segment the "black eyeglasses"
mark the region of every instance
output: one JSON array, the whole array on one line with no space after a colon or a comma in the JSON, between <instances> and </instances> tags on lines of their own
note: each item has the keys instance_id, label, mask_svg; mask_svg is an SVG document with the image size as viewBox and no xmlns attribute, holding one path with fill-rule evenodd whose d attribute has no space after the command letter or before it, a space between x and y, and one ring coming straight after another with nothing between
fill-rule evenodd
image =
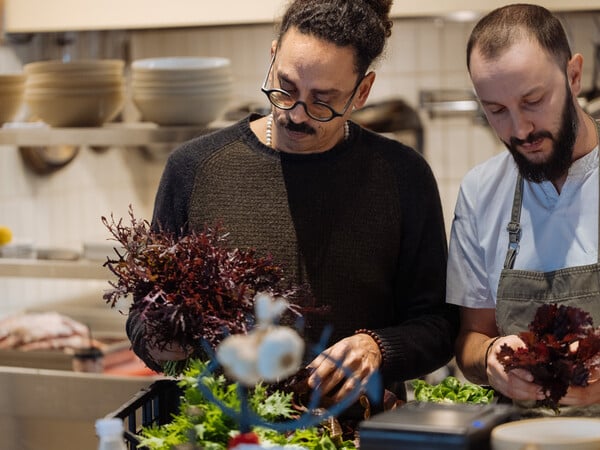
<instances>
[{"instance_id":1,"label":"black eyeglasses","mask_svg":"<svg viewBox=\"0 0 600 450\"><path fill-rule=\"evenodd\" d=\"M360 77L355 86L350 97L341 112L337 112L333 107L326 103L318 101L307 103L299 100L295 100L293 96L288 92L282 89L276 88L267 89L267 85L276 55L276 51L271 60L269 68L262 86L261 91L265 93L272 105L283 110L293 110L298 104L302 105L307 115L314 120L321 122L327 122L337 117L343 116L347 111L364 77Z\"/></svg>"}]
</instances>

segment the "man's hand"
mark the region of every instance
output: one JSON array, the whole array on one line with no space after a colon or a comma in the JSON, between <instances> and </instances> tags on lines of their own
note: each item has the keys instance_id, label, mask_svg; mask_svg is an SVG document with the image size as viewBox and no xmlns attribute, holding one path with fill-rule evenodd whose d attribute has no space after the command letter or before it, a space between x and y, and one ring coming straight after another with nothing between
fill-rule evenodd
<instances>
[{"instance_id":1,"label":"man's hand","mask_svg":"<svg viewBox=\"0 0 600 450\"><path fill-rule=\"evenodd\" d=\"M327 349L310 363L308 367L313 370L308 382L309 386L313 389L318 386L321 390L321 395L327 396L334 401L338 401L354 389L357 382L362 383L374 372L378 370L382 362L382 357L378 345L370 335L360 333L343 339ZM352 373L353 378L347 378L343 370L337 367L336 363ZM334 390L338 385L340 389Z\"/></svg>"},{"instance_id":2,"label":"man's hand","mask_svg":"<svg viewBox=\"0 0 600 450\"><path fill-rule=\"evenodd\" d=\"M575 406L583 406L600 403L600 368L597 368L590 374L588 386L582 387L574 386L570 386L565 396L558 402L562 405Z\"/></svg>"},{"instance_id":3,"label":"man's hand","mask_svg":"<svg viewBox=\"0 0 600 450\"><path fill-rule=\"evenodd\" d=\"M496 340L488 353L487 364L487 375L489 384L496 390L508 397L514 400L542 400L545 398L541 387L537 384L533 383L533 375L528 371L521 369L516 369L512 370L507 373L497 357L498 352L504 343L515 349L525 346L524 342L516 335L508 335L500 338Z\"/></svg>"},{"instance_id":4,"label":"man's hand","mask_svg":"<svg viewBox=\"0 0 600 450\"><path fill-rule=\"evenodd\" d=\"M192 351L191 349L186 350L177 343L172 343L164 347L160 348L157 346L148 345L148 353L151 358L159 364L162 364L167 361L177 361L186 359L187 357L191 355Z\"/></svg>"}]
</instances>

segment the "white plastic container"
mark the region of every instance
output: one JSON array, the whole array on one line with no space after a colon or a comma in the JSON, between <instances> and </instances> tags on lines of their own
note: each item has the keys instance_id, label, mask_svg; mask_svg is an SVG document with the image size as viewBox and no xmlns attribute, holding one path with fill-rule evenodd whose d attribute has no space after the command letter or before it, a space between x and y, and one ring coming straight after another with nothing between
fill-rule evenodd
<instances>
[{"instance_id":1,"label":"white plastic container","mask_svg":"<svg viewBox=\"0 0 600 450\"><path fill-rule=\"evenodd\" d=\"M99 438L98 450L128 450L123 438L124 425L122 419L116 418L104 418L102 419L98 419L95 423L96 433Z\"/></svg>"}]
</instances>

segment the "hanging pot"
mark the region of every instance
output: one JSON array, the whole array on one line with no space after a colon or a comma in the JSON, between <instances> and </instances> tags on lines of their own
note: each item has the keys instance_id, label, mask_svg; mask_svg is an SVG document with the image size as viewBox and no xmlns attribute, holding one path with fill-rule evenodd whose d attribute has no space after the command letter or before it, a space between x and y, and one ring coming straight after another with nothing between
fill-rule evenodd
<instances>
[{"instance_id":1,"label":"hanging pot","mask_svg":"<svg viewBox=\"0 0 600 450\"><path fill-rule=\"evenodd\" d=\"M392 99L373 103L353 112L351 116L352 120L364 127L378 133L390 134L395 139L413 148L418 152L423 154L424 150L423 126L417 111L408 104L403 99Z\"/></svg>"}]
</instances>

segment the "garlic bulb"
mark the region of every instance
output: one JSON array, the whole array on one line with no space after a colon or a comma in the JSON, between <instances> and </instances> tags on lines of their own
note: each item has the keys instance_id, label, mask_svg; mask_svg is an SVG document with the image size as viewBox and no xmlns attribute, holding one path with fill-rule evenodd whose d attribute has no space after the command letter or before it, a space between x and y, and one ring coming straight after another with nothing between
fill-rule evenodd
<instances>
[{"instance_id":1,"label":"garlic bulb","mask_svg":"<svg viewBox=\"0 0 600 450\"><path fill-rule=\"evenodd\" d=\"M289 327L273 325L279 318L288 306L287 301L281 298L275 299L272 295L263 293L257 295L255 299L255 308L258 326L247 334L237 334L226 337L217 347L216 352L217 360L221 365L228 376L245 386L251 387L260 381L277 382L296 373L300 366L304 352L304 342L295 330Z\"/></svg>"},{"instance_id":2,"label":"garlic bulb","mask_svg":"<svg viewBox=\"0 0 600 450\"><path fill-rule=\"evenodd\" d=\"M255 316L257 321L260 326L266 326L277 322L285 310L288 306L288 302L282 298L275 298L270 294L264 293L260 293L255 296Z\"/></svg>"},{"instance_id":3,"label":"garlic bulb","mask_svg":"<svg viewBox=\"0 0 600 450\"><path fill-rule=\"evenodd\" d=\"M275 326L265 332L257 351L257 372L262 379L268 382L277 382L297 372L301 364L304 351L304 342L298 334L292 329L287 327Z\"/></svg>"},{"instance_id":4,"label":"garlic bulb","mask_svg":"<svg viewBox=\"0 0 600 450\"><path fill-rule=\"evenodd\" d=\"M261 381L256 369L257 350L258 344L257 336L253 334L245 335L241 334L227 336L218 346L216 352L217 361L219 362L228 376L244 385L250 387Z\"/></svg>"}]
</instances>

